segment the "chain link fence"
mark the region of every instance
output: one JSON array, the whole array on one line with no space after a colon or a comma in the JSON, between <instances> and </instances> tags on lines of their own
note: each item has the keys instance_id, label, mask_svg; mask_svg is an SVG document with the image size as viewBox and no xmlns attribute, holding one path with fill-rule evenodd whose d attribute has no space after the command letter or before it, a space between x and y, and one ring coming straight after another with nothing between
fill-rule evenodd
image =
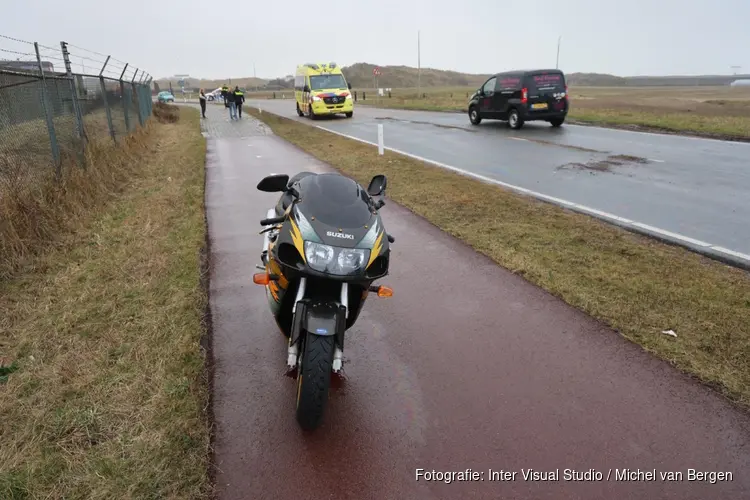
<instances>
[{"instance_id":1,"label":"chain link fence","mask_svg":"<svg viewBox=\"0 0 750 500\"><path fill-rule=\"evenodd\" d=\"M109 56L103 56L99 59L81 55L78 59L99 62L98 74L72 72L73 65L67 43L62 42L57 49L0 35L0 42L9 40L25 47L26 51L0 47L0 57L10 54L24 56L14 59L0 59L0 197L3 189L53 174L59 182L68 168L86 168L84 151L94 142L111 141L117 145L127 136L146 124L152 114L151 78L136 68L134 73L128 74L128 63L112 63Z\"/></svg>"}]
</instances>

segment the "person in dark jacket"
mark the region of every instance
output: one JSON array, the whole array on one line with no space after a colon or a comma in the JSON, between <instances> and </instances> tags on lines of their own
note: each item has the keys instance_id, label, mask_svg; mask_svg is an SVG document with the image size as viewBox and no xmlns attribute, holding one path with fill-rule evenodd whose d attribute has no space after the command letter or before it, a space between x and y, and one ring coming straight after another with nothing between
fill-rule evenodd
<instances>
[{"instance_id":1,"label":"person in dark jacket","mask_svg":"<svg viewBox=\"0 0 750 500\"><path fill-rule=\"evenodd\" d=\"M205 112L206 112L207 97L205 93L204 89L200 89L199 94L199 100L201 109L202 117L202 118L206 118Z\"/></svg>"},{"instance_id":2,"label":"person in dark jacket","mask_svg":"<svg viewBox=\"0 0 750 500\"><path fill-rule=\"evenodd\" d=\"M224 85L223 85L221 89L221 93L222 99L226 107L228 108L229 106L227 99L227 96L229 92L229 88L226 84Z\"/></svg>"},{"instance_id":3,"label":"person in dark jacket","mask_svg":"<svg viewBox=\"0 0 750 500\"><path fill-rule=\"evenodd\" d=\"M237 109L237 113L236 115L239 120L242 116L242 106L245 101L244 93L240 90L237 85L234 90L234 96L235 104Z\"/></svg>"},{"instance_id":4,"label":"person in dark jacket","mask_svg":"<svg viewBox=\"0 0 750 500\"><path fill-rule=\"evenodd\" d=\"M232 120L237 118L236 98L234 92L230 90L227 94L226 99L228 106L229 110L230 120Z\"/></svg>"}]
</instances>

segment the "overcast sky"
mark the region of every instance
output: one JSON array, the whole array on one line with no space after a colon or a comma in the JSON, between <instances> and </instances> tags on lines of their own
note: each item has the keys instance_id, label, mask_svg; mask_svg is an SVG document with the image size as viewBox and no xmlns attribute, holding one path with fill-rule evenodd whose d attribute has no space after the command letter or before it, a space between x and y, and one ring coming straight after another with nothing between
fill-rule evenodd
<instances>
[{"instance_id":1,"label":"overcast sky","mask_svg":"<svg viewBox=\"0 0 750 500\"><path fill-rule=\"evenodd\" d=\"M417 65L417 30L421 31L421 66L475 73L488 73L515 68L554 67L558 35L562 37L559 66L567 72L599 72L620 75L729 74L733 65L743 66L741 71L750 74L750 0L464 0L303 1L299 0L222 2L189 0L171 2L136 0L108 3L97 0L35 0L31 3L3 1L0 34L57 47L61 40L129 62L159 78L181 73L207 78L253 76L253 62L258 77L271 78L293 73L297 64L310 61L335 61L341 65L364 62L386 65ZM75 58L80 54L99 61L102 57L71 48L79 72L80 62L96 67L96 61ZM0 37L0 49L18 50L18 46ZM0 58L9 58L7 53L0 52Z\"/></svg>"}]
</instances>

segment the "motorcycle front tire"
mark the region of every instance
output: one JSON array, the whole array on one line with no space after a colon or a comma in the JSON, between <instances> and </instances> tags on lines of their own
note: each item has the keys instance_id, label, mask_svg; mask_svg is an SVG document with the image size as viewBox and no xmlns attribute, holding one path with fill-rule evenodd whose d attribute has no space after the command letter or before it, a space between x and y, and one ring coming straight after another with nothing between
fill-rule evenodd
<instances>
[{"instance_id":1,"label":"motorcycle front tire","mask_svg":"<svg viewBox=\"0 0 750 500\"><path fill-rule=\"evenodd\" d=\"M331 336L323 336L307 333L304 342L301 367L297 380L297 395L296 418L301 428L308 431L314 430L321 424L324 414L330 386L335 343L335 338Z\"/></svg>"}]
</instances>

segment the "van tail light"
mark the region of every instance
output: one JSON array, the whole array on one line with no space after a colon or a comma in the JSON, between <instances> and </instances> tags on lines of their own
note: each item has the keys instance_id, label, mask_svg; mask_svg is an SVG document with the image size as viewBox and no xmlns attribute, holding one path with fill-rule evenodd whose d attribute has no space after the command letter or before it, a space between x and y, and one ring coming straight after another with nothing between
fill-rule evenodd
<instances>
[{"instance_id":1,"label":"van tail light","mask_svg":"<svg viewBox=\"0 0 750 500\"><path fill-rule=\"evenodd\" d=\"M527 88L523 88L522 91L522 97L521 102L524 104L526 104L528 100L528 90Z\"/></svg>"}]
</instances>

